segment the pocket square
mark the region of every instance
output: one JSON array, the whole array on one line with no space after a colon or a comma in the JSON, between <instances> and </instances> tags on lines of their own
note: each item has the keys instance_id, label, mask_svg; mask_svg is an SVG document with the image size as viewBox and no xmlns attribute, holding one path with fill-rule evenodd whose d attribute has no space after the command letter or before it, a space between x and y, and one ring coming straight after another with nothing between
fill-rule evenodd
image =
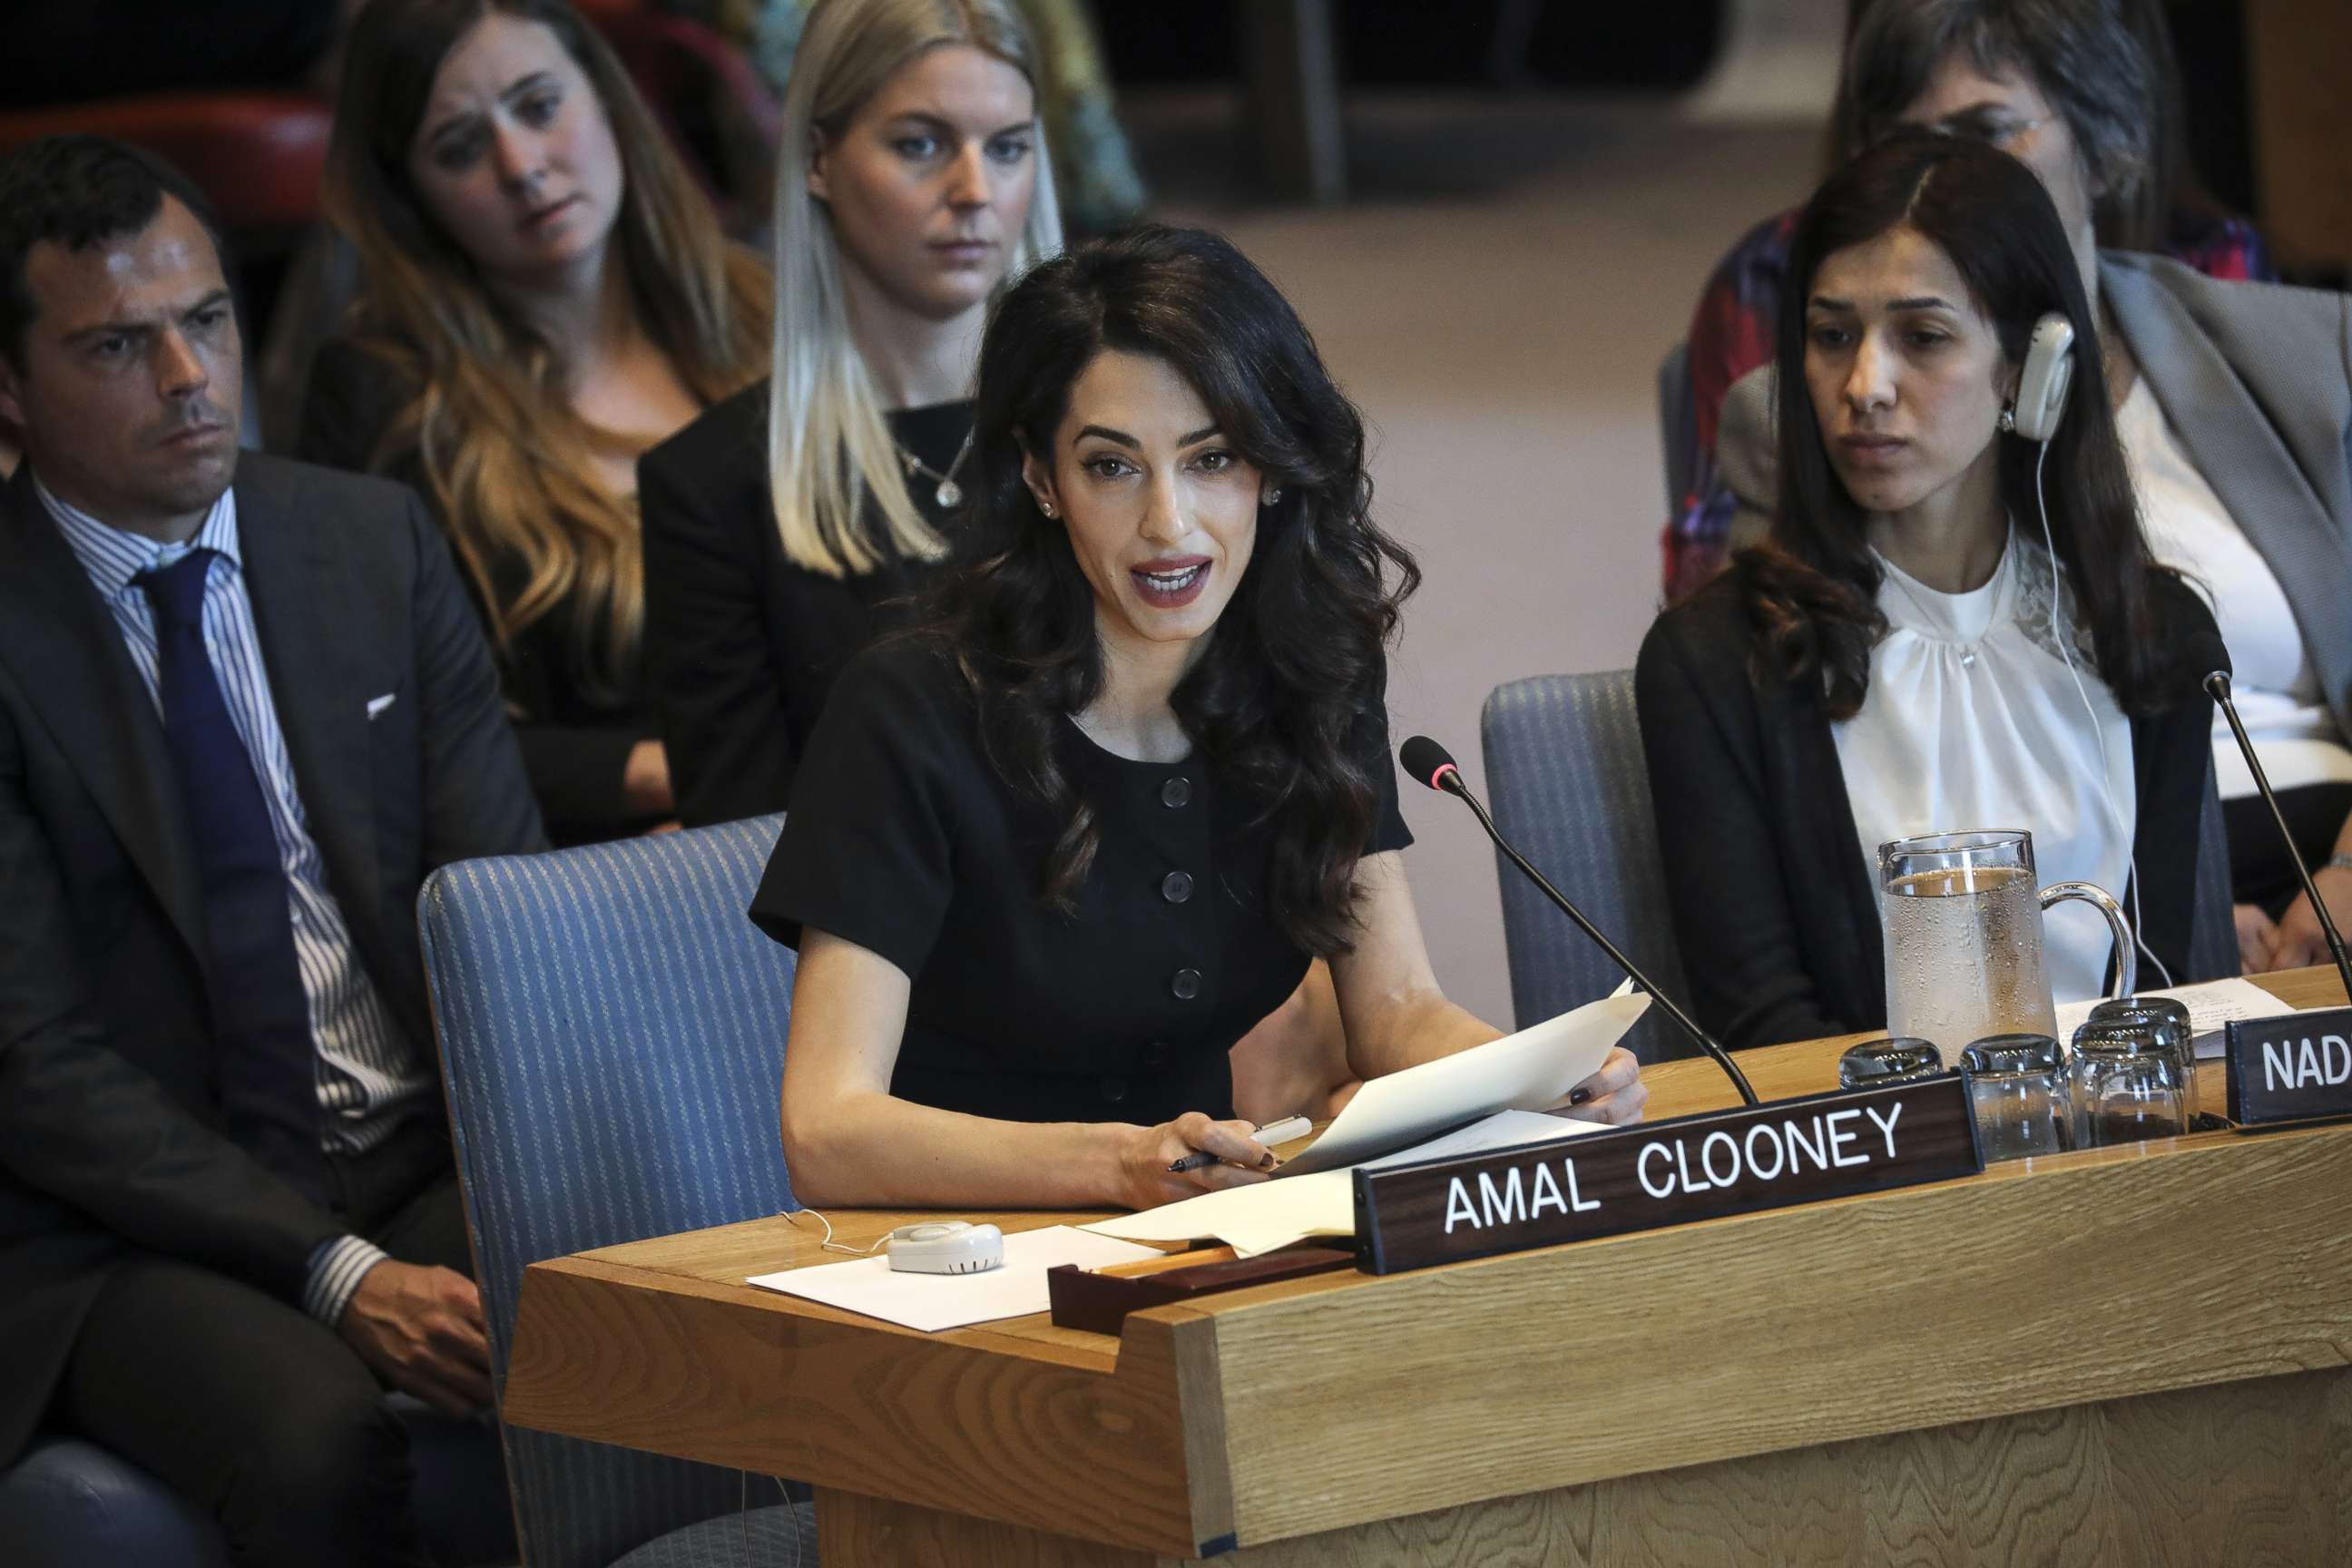
<instances>
[{"instance_id":1,"label":"pocket square","mask_svg":"<svg viewBox=\"0 0 2352 1568\"><path fill-rule=\"evenodd\" d=\"M366 718L372 721L391 707L396 700L397 693L386 693L369 700L366 705Z\"/></svg>"}]
</instances>

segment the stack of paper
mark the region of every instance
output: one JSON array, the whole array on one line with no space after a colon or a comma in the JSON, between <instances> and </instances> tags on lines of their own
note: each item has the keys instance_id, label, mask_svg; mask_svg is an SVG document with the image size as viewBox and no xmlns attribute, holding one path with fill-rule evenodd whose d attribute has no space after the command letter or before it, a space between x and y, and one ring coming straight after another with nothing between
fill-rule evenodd
<instances>
[{"instance_id":1,"label":"stack of paper","mask_svg":"<svg viewBox=\"0 0 2352 1568\"><path fill-rule=\"evenodd\" d=\"M1600 1068L1617 1042L1648 1007L1651 998L1622 987L1618 993L1518 1033L1366 1083L1324 1132L1273 1181L1213 1193L1087 1226L1099 1234L1139 1240L1221 1239L1246 1258L1311 1237L1353 1235L1352 1169L1359 1164L1383 1166L1508 1147L1591 1131L1594 1124L1534 1113L1564 1099L1572 1089Z\"/></svg>"},{"instance_id":2,"label":"stack of paper","mask_svg":"<svg viewBox=\"0 0 2352 1568\"><path fill-rule=\"evenodd\" d=\"M748 1283L930 1332L1050 1310L1046 1270L1066 1263L1092 1268L1160 1257L1163 1249L1137 1246L1059 1225L1006 1236L1003 1267L979 1274L937 1275L892 1270L885 1255L750 1278Z\"/></svg>"},{"instance_id":3,"label":"stack of paper","mask_svg":"<svg viewBox=\"0 0 2352 1568\"><path fill-rule=\"evenodd\" d=\"M1239 1257L1252 1257L1313 1237L1349 1237L1354 1235L1352 1166L1214 1192L1139 1213L1095 1223L1084 1227L1106 1237L1167 1242L1214 1239L1230 1245ZM1379 1168L1561 1139L1600 1130L1599 1124L1528 1111L1506 1110L1447 1135L1364 1163L1363 1168Z\"/></svg>"},{"instance_id":4,"label":"stack of paper","mask_svg":"<svg viewBox=\"0 0 2352 1568\"><path fill-rule=\"evenodd\" d=\"M1617 994L1503 1038L1367 1083L1309 1148L1291 1160L1278 1179L1208 1194L1083 1227L1055 1226L1007 1236L1003 1268L978 1275L936 1276L892 1271L884 1256L752 1277L751 1284L929 1331L1049 1310L1046 1269L1063 1263L1096 1268L1160 1256L1160 1250L1132 1242L1222 1239L1246 1258L1311 1237L1353 1235L1351 1169L1359 1163L1385 1166L1559 1139L1597 1130L1595 1124L1538 1114L1599 1069L1614 1045L1648 1007L1650 998L1622 987Z\"/></svg>"},{"instance_id":5,"label":"stack of paper","mask_svg":"<svg viewBox=\"0 0 2352 1568\"><path fill-rule=\"evenodd\" d=\"M2220 1058L2226 1047L2222 1026L2230 1021L2277 1016L2293 1010L2288 1004L2243 978L2231 978L2137 994L2177 998L2189 1009L2196 1057L2200 1060ZM2095 1000L2061 1005L2056 1008L2057 1032L2061 1044L2070 1048L2074 1035L2099 1003ZM1958 1065L1956 1053L1948 1065Z\"/></svg>"}]
</instances>

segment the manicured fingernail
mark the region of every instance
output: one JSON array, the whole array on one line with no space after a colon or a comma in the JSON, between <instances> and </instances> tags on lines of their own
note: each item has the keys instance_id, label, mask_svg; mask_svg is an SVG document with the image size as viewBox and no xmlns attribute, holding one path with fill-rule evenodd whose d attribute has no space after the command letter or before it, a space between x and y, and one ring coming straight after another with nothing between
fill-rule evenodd
<instances>
[{"instance_id":1,"label":"manicured fingernail","mask_svg":"<svg viewBox=\"0 0 2352 1568\"><path fill-rule=\"evenodd\" d=\"M1264 1155L1259 1163L1260 1167L1270 1170L1276 1167L1280 1163L1276 1156L1269 1150Z\"/></svg>"},{"instance_id":2,"label":"manicured fingernail","mask_svg":"<svg viewBox=\"0 0 2352 1568\"><path fill-rule=\"evenodd\" d=\"M1592 1100L1592 1092L1587 1088L1578 1088L1570 1093L1570 1105L1582 1105Z\"/></svg>"}]
</instances>

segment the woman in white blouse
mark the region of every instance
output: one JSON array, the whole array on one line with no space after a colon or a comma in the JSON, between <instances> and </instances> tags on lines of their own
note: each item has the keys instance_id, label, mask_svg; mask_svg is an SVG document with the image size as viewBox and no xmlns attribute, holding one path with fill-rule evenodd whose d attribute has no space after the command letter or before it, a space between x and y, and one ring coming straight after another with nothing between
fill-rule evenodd
<instances>
[{"instance_id":1,"label":"woman in white blouse","mask_svg":"<svg viewBox=\"0 0 2352 1568\"><path fill-rule=\"evenodd\" d=\"M2094 0L1983 7L1928 0L1878 0L1856 32L1847 62L1842 136L1860 146L1903 124L1936 125L1985 140L2021 159L2050 192L2096 319L2108 397L2155 560L2179 569L2210 606L2235 665L2237 705L2338 926L2352 926L2352 301L2340 293L2221 279L2158 256L2098 248L2098 217L2146 195L2158 94L2130 17ZM2216 722L2211 738L2233 867L2241 952L2249 972L2326 962L2321 930L2226 726ZM1734 388L1722 408L1716 458L1748 526L1774 510L1777 487L1769 398L1761 375Z\"/></svg>"},{"instance_id":2,"label":"woman in white blouse","mask_svg":"<svg viewBox=\"0 0 2352 1568\"><path fill-rule=\"evenodd\" d=\"M2210 710L2198 678L2226 661L2210 614L2177 576L2153 563L2141 532L2102 372L2095 322L2056 209L2027 168L1990 147L1924 132L1899 132L1863 153L1823 185L1798 221L1779 339L1780 497L1769 541L1654 626L1641 654L1636 687L1669 893L1700 1020L1737 1046L1881 1027L1887 1015L1876 889L1875 847L1919 832L2018 827L2032 831L2042 879L2086 879L2127 897L2143 946L2174 979L2186 972ZM2034 324L2053 312L2075 332L2074 388L2046 444L2006 433ZM2100 994L2111 958L2103 921L2070 907L2049 916L2045 939L2053 990L2062 1001Z\"/></svg>"}]
</instances>

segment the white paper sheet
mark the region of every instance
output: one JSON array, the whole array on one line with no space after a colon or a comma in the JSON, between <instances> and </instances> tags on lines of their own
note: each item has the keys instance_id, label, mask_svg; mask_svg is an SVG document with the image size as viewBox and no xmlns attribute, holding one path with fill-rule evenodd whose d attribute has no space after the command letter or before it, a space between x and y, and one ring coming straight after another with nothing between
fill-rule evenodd
<instances>
[{"instance_id":1,"label":"white paper sheet","mask_svg":"<svg viewBox=\"0 0 2352 1568\"><path fill-rule=\"evenodd\" d=\"M1105 1236L1159 1241L1220 1240L1246 1258L1311 1237L1346 1237L1353 1235L1352 1168L1319 1172L1212 1193L1084 1227ZM1362 1163L1375 1168L1555 1140L1601 1130L1599 1124L1521 1110L1503 1110L1446 1135Z\"/></svg>"},{"instance_id":2,"label":"white paper sheet","mask_svg":"<svg viewBox=\"0 0 2352 1568\"><path fill-rule=\"evenodd\" d=\"M894 1271L882 1255L749 1278L748 1283L929 1332L1049 1310L1047 1268L1066 1263L1094 1268L1158 1257L1162 1250L1058 1226L1007 1235L1003 1266L977 1275L943 1276Z\"/></svg>"},{"instance_id":3,"label":"white paper sheet","mask_svg":"<svg viewBox=\"0 0 2352 1568\"><path fill-rule=\"evenodd\" d=\"M2234 1020L2277 1016L2294 1010L2287 1003L2242 977L2231 977L2212 982L2139 994L2179 999L2189 1009L2197 1058L2203 1060L2219 1058L2226 1049L2222 1026ZM2062 1004L2055 1008L2060 1042L2070 1049L2074 1033L2085 1022L2097 1001Z\"/></svg>"},{"instance_id":4,"label":"white paper sheet","mask_svg":"<svg viewBox=\"0 0 2352 1568\"><path fill-rule=\"evenodd\" d=\"M1617 993L1487 1044L1367 1081L1311 1146L1286 1163L1283 1179L1301 1179L1309 1173L1349 1167L1506 1109L1534 1110L1557 1104L1578 1084L1600 1068L1611 1050L1650 1005L1651 997L1622 986Z\"/></svg>"}]
</instances>

